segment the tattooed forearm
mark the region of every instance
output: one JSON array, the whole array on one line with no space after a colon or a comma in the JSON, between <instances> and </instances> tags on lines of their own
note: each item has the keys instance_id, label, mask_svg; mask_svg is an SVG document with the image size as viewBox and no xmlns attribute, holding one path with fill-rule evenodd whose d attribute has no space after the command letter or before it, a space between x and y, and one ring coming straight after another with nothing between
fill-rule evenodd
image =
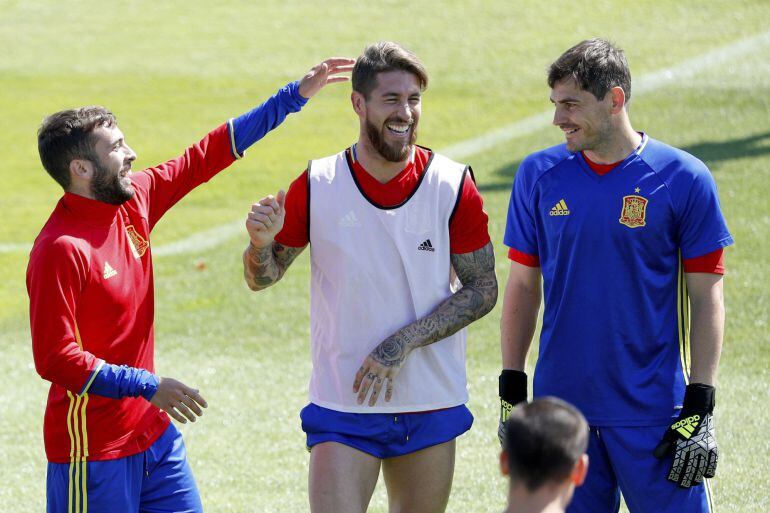
<instances>
[{"instance_id":1,"label":"tattooed forearm","mask_svg":"<svg viewBox=\"0 0 770 513\"><path fill-rule=\"evenodd\" d=\"M297 248L285 246L274 241L270 246L258 248L250 244L243 253L244 273L244 278L250 289L256 291L269 287L281 279L287 268L304 249L304 247Z\"/></svg>"},{"instance_id":2,"label":"tattooed forearm","mask_svg":"<svg viewBox=\"0 0 770 513\"><path fill-rule=\"evenodd\" d=\"M482 248L471 253L451 255L451 262L463 287L439 305L434 312L401 329L384 341L370 355L382 365L389 366L400 365L412 349L432 344L449 336L491 311L496 302L498 292L492 244L489 243Z\"/></svg>"}]
</instances>

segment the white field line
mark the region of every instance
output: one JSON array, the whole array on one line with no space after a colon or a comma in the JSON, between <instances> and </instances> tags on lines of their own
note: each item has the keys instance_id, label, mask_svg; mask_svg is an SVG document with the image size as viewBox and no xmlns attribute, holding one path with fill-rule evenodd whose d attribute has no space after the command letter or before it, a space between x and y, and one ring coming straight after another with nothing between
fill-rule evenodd
<instances>
[{"instance_id":1,"label":"white field line","mask_svg":"<svg viewBox=\"0 0 770 513\"><path fill-rule=\"evenodd\" d=\"M677 65L653 72L633 81L632 98L661 88L676 81L688 78L705 69L720 65L728 61L756 51L766 45L770 45L770 30L757 35L720 47L684 61ZM461 160L522 136L547 126L552 120L552 109L542 112L483 134L449 146L437 151L454 159ZM204 251L216 247L232 237L245 231L245 216L243 220L233 221L196 233L172 243L157 246L153 250L154 256L165 256ZM32 245L28 243L0 243L0 253L29 251Z\"/></svg>"}]
</instances>

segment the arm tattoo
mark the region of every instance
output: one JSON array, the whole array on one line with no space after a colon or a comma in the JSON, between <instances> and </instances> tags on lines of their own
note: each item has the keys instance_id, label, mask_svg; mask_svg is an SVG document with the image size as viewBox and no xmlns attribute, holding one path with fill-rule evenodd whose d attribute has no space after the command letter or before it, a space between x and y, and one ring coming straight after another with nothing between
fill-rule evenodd
<instances>
[{"instance_id":1,"label":"arm tattoo","mask_svg":"<svg viewBox=\"0 0 770 513\"><path fill-rule=\"evenodd\" d=\"M384 366L396 366L401 364L412 349L432 344L449 336L488 313L496 303L498 291L495 269L494 251L491 242L476 251L463 254L451 254L451 263L463 287L439 305L434 312L408 325L386 339L372 352L371 357Z\"/></svg>"},{"instance_id":2,"label":"arm tattoo","mask_svg":"<svg viewBox=\"0 0 770 513\"><path fill-rule=\"evenodd\" d=\"M250 289L257 291L268 287L280 280L288 267L304 249L304 247L288 247L274 241L270 246L258 248L250 244L243 253L244 273L244 278Z\"/></svg>"}]
</instances>

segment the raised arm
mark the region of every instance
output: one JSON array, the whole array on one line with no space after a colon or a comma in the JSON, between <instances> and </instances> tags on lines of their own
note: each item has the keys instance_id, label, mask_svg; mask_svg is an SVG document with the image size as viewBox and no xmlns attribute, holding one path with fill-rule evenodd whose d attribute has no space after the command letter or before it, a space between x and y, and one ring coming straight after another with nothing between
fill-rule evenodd
<instances>
[{"instance_id":1,"label":"raised arm","mask_svg":"<svg viewBox=\"0 0 770 513\"><path fill-rule=\"evenodd\" d=\"M371 387L372 391L368 404L374 406L384 383L386 386L385 401L389 401L392 395L393 381L409 354L416 348L426 346L448 337L491 311L497 300L498 289L495 271L493 247L491 241L477 251L461 254L451 254L451 262L463 287L438 306L432 313L402 328L379 344L366 358L355 377L353 388L354 392L358 392L358 402L362 405Z\"/></svg>"}]
</instances>

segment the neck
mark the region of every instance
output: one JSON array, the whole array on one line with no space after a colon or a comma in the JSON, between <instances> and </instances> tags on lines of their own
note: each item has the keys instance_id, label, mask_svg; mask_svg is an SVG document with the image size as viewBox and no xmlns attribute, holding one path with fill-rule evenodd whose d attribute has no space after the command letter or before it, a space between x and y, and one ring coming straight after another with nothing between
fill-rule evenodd
<instances>
[{"instance_id":1,"label":"neck","mask_svg":"<svg viewBox=\"0 0 770 513\"><path fill-rule=\"evenodd\" d=\"M533 492L528 490L522 486L511 486L509 493L508 506L506 513L564 513L567 504L571 495L570 488L562 485L545 484Z\"/></svg>"},{"instance_id":2,"label":"neck","mask_svg":"<svg viewBox=\"0 0 770 513\"><path fill-rule=\"evenodd\" d=\"M94 200L96 199L91 192L91 189L88 183L83 183L72 181L69 188L65 192L77 195L90 199Z\"/></svg>"},{"instance_id":3,"label":"neck","mask_svg":"<svg viewBox=\"0 0 770 513\"><path fill-rule=\"evenodd\" d=\"M386 183L396 176L405 168L411 157L411 152L404 161L394 162L384 159L379 153L371 144L368 138L362 133L356 145L356 159L366 171L381 183Z\"/></svg>"},{"instance_id":4,"label":"neck","mask_svg":"<svg viewBox=\"0 0 770 513\"><path fill-rule=\"evenodd\" d=\"M608 134L603 138L603 142L599 147L589 150L585 150L586 156L592 161L599 164L610 164L618 162L624 159L634 151L641 142L642 136L632 128L626 115L620 122L620 127L611 127Z\"/></svg>"}]
</instances>

